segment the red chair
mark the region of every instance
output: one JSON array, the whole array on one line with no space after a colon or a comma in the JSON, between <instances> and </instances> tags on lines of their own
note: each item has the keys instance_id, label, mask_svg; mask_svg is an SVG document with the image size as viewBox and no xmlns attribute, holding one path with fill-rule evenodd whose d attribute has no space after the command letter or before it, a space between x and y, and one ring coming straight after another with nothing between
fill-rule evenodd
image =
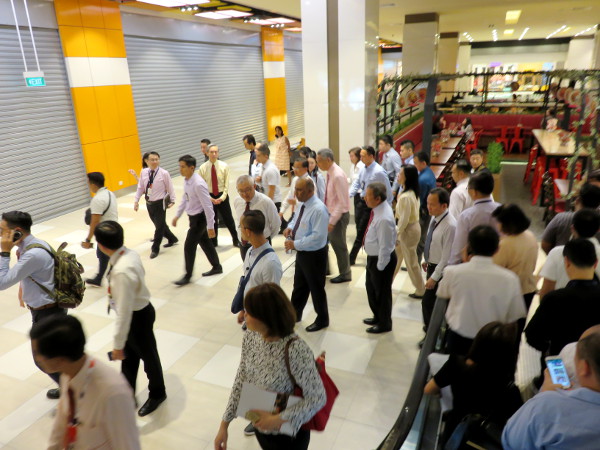
<instances>
[{"instance_id":1,"label":"red chair","mask_svg":"<svg viewBox=\"0 0 600 450\"><path fill-rule=\"evenodd\" d=\"M520 126L516 126L514 130L514 137L511 139L510 144L510 148L508 153L512 153L512 151L515 145L519 145L519 153L523 153L524 149L524 139L522 135L522 127Z\"/></svg>"},{"instance_id":2,"label":"red chair","mask_svg":"<svg viewBox=\"0 0 600 450\"><path fill-rule=\"evenodd\" d=\"M502 126L501 129L500 136L495 139L495 142L503 144L505 152L506 151L510 148L509 147L508 126Z\"/></svg>"},{"instance_id":3,"label":"red chair","mask_svg":"<svg viewBox=\"0 0 600 450\"><path fill-rule=\"evenodd\" d=\"M534 175L531 187L532 199L532 205L535 205L537 202L540 194L542 190L543 184L544 174L550 174L553 178L559 178L559 174L560 172L558 168L549 168L547 172L545 168L546 164L546 157L542 156L537 158Z\"/></svg>"},{"instance_id":4,"label":"red chair","mask_svg":"<svg viewBox=\"0 0 600 450\"><path fill-rule=\"evenodd\" d=\"M467 161L470 157L470 152L478 148L479 140L483 132L483 130L481 130L476 132L475 133L472 140L465 145L465 149Z\"/></svg>"},{"instance_id":5,"label":"red chair","mask_svg":"<svg viewBox=\"0 0 600 450\"><path fill-rule=\"evenodd\" d=\"M535 145L530 149L529 154L529 156L528 161L523 180L523 183L527 183L530 175L532 171L536 167L534 163L536 160L538 153L538 147L539 146Z\"/></svg>"}]
</instances>

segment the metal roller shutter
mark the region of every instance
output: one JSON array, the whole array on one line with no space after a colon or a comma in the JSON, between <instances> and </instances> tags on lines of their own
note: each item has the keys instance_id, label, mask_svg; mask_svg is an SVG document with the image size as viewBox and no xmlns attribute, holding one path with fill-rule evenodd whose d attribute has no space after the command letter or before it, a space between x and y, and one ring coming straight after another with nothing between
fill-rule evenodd
<instances>
[{"instance_id":1,"label":"metal roller shutter","mask_svg":"<svg viewBox=\"0 0 600 450\"><path fill-rule=\"evenodd\" d=\"M302 52L297 50L285 49L285 56L286 94L286 99L288 115L288 136L294 139L304 137L304 107L303 84L303 73Z\"/></svg>"},{"instance_id":2,"label":"metal roller shutter","mask_svg":"<svg viewBox=\"0 0 600 450\"><path fill-rule=\"evenodd\" d=\"M89 201L89 191L86 180L84 163L75 120L67 76L58 31L47 29L33 29L41 67L45 74L47 86L39 88L26 88L23 76L24 67L15 28L0 27L0 211L21 210L31 213L35 223L84 207ZM29 30L20 29L26 53L29 70L36 70Z\"/></svg>"},{"instance_id":3,"label":"metal roller shutter","mask_svg":"<svg viewBox=\"0 0 600 450\"><path fill-rule=\"evenodd\" d=\"M188 153L200 159L200 139L207 138L219 145L221 158L231 157L245 151L242 142L244 134L253 134L257 140L266 138L264 87L261 50L257 47L212 44L125 36L127 53L142 152L157 151L161 156L161 165L172 173L178 173L178 157Z\"/></svg>"}]
</instances>

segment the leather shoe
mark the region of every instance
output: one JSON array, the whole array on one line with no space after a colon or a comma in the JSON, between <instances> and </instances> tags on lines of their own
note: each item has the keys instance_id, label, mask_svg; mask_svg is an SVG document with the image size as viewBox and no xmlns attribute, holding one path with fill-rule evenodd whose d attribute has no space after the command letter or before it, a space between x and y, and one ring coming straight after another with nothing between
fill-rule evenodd
<instances>
[{"instance_id":1,"label":"leather shoe","mask_svg":"<svg viewBox=\"0 0 600 450\"><path fill-rule=\"evenodd\" d=\"M158 255L158 253L156 252L151 252L150 257L150 259L153 259L157 257Z\"/></svg>"},{"instance_id":2,"label":"leather shoe","mask_svg":"<svg viewBox=\"0 0 600 450\"><path fill-rule=\"evenodd\" d=\"M352 259L352 258L349 260L350 266L354 266L356 263L356 259Z\"/></svg>"},{"instance_id":3,"label":"leather shoe","mask_svg":"<svg viewBox=\"0 0 600 450\"><path fill-rule=\"evenodd\" d=\"M180 241L177 240L172 242L168 242L168 243L163 245L163 248L167 248L171 247L175 245Z\"/></svg>"},{"instance_id":4,"label":"leather shoe","mask_svg":"<svg viewBox=\"0 0 600 450\"><path fill-rule=\"evenodd\" d=\"M367 318L363 319L363 323L367 325L375 325L379 322L373 317L371 318Z\"/></svg>"},{"instance_id":5,"label":"leather shoe","mask_svg":"<svg viewBox=\"0 0 600 450\"><path fill-rule=\"evenodd\" d=\"M212 268L210 271L202 273L202 276L206 277L209 276L220 274L224 273L223 272L222 266L219 265Z\"/></svg>"},{"instance_id":6,"label":"leather shoe","mask_svg":"<svg viewBox=\"0 0 600 450\"><path fill-rule=\"evenodd\" d=\"M56 388L55 389L51 389L47 391L46 395L48 399L59 399L60 397L60 389Z\"/></svg>"},{"instance_id":7,"label":"leather shoe","mask_svg":"<svg viewBox=\"0 0 600 450\"><path fill-rule=\"evenodd\" d=\"M423 295L419 295L415 293L410 293L412 294L408 294L408 297L415 299L422 299L423 297Z\"/></svg>"},{"instance_id":8,"label":"leather shoe","mask_svg":"<svg viewBox=\"0 0 600 450\"><path fill-rule=\"evenodd\" d=\"M95 279L88 278L84 280L87 286L88 285L96 287L101 287L101 281L99 282Z\"/></svg>"},{"instance_id":9,"label":"leather shoe","mask_svg":"<svg viewBox=\"0 0 600 450\"><path fill-rule=\"evenodd\" d=\"M366 330L367 333L376 334L384 333L386 332L390 332L391 330L391 328L384 328L379 325L374 325Z\"/></svg>"},{"instance_id":10,"label":"leather shoe","mask_svg":"<svg viewBox=\"0 0 600 450\"><path fill-rule=\"evenodd\" d=\"M336 284L338 283L349 282L352 280L351 277L344 277L340 275L336 277L335 277L330 280L330 282Z\"/></svg>"},{"instance_id":11,"label":"leather shoe","mask_svg":"<svg viewBox=\"0 0 600 450\"><path fill-rule=\"evenodd\" d=\"M408 271L407 267L401 267L401 271L403 271L407 272Z\"/></svg>"},{"instance_id":12,"label":"leather shoe","mask_svg":"<svg viewBox=\"0 0 600 450\"><path fill-rule=\"evenodd\" d=\"M181 279L174 282L175 285L182 286L186 285L190 283L190 278L189 278L186 276L185 276L181 278Z\"/></svg>"},{"instance_id":13,"label":"leather shoe","mask_svg":"<svg viewBox=\"0 0 600 450\"><path fill-rule=\"evenodd\" d=\"M163 396L163 397L156 399L149 398L139 410L137 414L141 417L145 416L151 413L157 409L160 404L166 400L166 395Z\"/></svg>"},{"instance_id":14,"label":"leather shoe","mask_svg":"<svg viewBox=\"0 0 600 450\"><path fill-rule=\"evenodd\" d=\"M328 323L327 325L321 325L314 322L314 323L306 327L306 331L309 332L315 332L327 327L328 327Z\"/></svg>"}]
</instances>

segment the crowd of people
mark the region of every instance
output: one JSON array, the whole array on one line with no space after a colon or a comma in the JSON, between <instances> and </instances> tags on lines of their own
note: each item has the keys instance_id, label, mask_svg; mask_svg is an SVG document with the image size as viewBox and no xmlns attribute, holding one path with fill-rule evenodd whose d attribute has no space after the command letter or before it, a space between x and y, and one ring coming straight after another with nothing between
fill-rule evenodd
<instances>
[{"instance_id":1,"label":"crowd of people","mask_svg":"<svg viewBox=\"0 0 600 450\"><path fill-rule=\"evenodd\" d=\"M201 143L203 164L190 154L179 157L179 171L183 178L183 198L177 199L170 173L161 167L157 151L144 155L133 206L137 212L142 195L155 230L149 258L157 258L162 248L174 247L179 241L167 224L166 211L177 204L171 227L177 227L184 212L190 221L183 247L185 274L173 283L179 287L192 283L198 245L212 268L202 274L203 278L223 273L217 249L218 220L222 220L243 260L243 271L231 310L244 330L240 367L215 442L215 449L226 448L228 424L236 417L243 384L250 383L272 392L292 393L296 386L303 390L302 400L282 411L253 411L245 433L254 434L262 448L308 449L310 432L301 427L325 405L326 393L309 346L294 332L310 297L317 317L304 330L317 333L335 321L328 311L327 276L337 272L329 263L329 245L333 250L338 271L330 283L349 283L360 249L366 253L366 289L371 315L363 319L368 334L380 334L392 331L392 284L399 271L406 270L414 291L407 296L421 301L424 332L428 328L437 298L448 298L446 348L449 357L424 390L433 394L450 385L454 398L453 413L446 418L446 438L466 414L483 414L503 425L512 416L502 438L508 448L542 448L560 433L565 442L596 442L600 431L560 412L563 403L568 410L585 409L582 418L600 412L600 333L594 328L580 339L582 333L600 323L600 282L598 278L600 181L593 173L579 191L574 212L558 214L547 227L541 246L548 255L541 274L540 306L526 326L525 320L537 289L538 243L525 213L516 203L500 204L492 196L495 181L483 163L483 153L473 150L470 160L455 160L451 171L455 187L450 191L438 186L426 151L415 152L414 142L402 141L398 152L390 135L381 137L376 146L355 147L348 152L353 167L345 174L331 149L292 148L278 126L273 154L268 144L246 134L242 140L249 153L248 174L235 179L237 196L229 190L230 167L219 158L219 146L204 138ZM20 283L19 299L32 311L31 337L34 360L60 386L47 392L49 398L60 399L49 448L140 448L134 416L137 371L142 360L148 379L149 397L137 412L142 417L155 411L167 397L154 331L155 316L140 255L125 246L124 230L118 222L117 197L105 187L103 173L91 172L87 180L94 196L90 204L88 236L80 246L93 249L93 238L97 243L98 274L85 280L88 286L99 287L106 276L109 292L109 310L116 313L112 359L120 362L124 379L84 352L85 338L79 321L60 308L55 298L57 255L47 243L31 235L32 217L24 211L4 212L1 221L0 290ZM579 387L567 393L550 382L546 371L536 381L542 392L524 406L512 395L521 331L529 344L547 356L558 355L566 345L577 345L571 353ZM293 288L289 296L281 289L282 264L271 243L276 235L283 234L285 252L295 253ZM356 236L350 247L346 239L353 201ZM282 192L281 175L290 176L288 193ZM18 261L10 267L11 250L16 247ZM533 412L550 418L530 420ZM545 419L556 424L549 430ZM546 403L555 407L545 413Z\"/></svg>"}]
</instances>

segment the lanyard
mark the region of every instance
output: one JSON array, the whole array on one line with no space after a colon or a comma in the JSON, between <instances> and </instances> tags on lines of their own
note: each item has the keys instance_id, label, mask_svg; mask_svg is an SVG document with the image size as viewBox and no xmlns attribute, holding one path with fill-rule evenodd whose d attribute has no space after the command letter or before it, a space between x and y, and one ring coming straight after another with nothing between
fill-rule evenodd
<instances>
[{"instance_id":1,"label":"lanyard","mask_svg":"<svg viewBox=\"0 0 600 450\"><path fill-rule=\"evenodd\" d=\"M107 274L107 278L109 282L108 285L108 297L107 314L111 314L110 313L111 308L116 310L114 303L112 299L112 295L110 283L110 276L113 268L120 258L125 252L125 248L119 252L118 253L113 263L110 264Z\"/></svg>"},{"instance_id":2,"label":"lanyard","mask_svg":"<svg viewBox=\"0 0 600 450\"><path fill-rule=\"evenodd\" d=\"M68 391L69 401L69 411L68 424L65 432L64 441L64 449L73 449L77 439L77 428L80 423L77 418L75 397L73 389L69 387ZM85 378L83 387L79 395L79 400L83 399L89 384L90 374L95 365L95 361L93 358L89 363Z\"/></svg>"},{"instance_id":3,"label":"lanyard","mask_svg":"<svg viewBox=\"0 0 600 450\"><path fill-rule=\"evenodd\" d=\"M434 221L432 232L432 234L440 223L446 218L449 213L447 211L444 216L438 221Z\"/></svg>"}]
</instances>

